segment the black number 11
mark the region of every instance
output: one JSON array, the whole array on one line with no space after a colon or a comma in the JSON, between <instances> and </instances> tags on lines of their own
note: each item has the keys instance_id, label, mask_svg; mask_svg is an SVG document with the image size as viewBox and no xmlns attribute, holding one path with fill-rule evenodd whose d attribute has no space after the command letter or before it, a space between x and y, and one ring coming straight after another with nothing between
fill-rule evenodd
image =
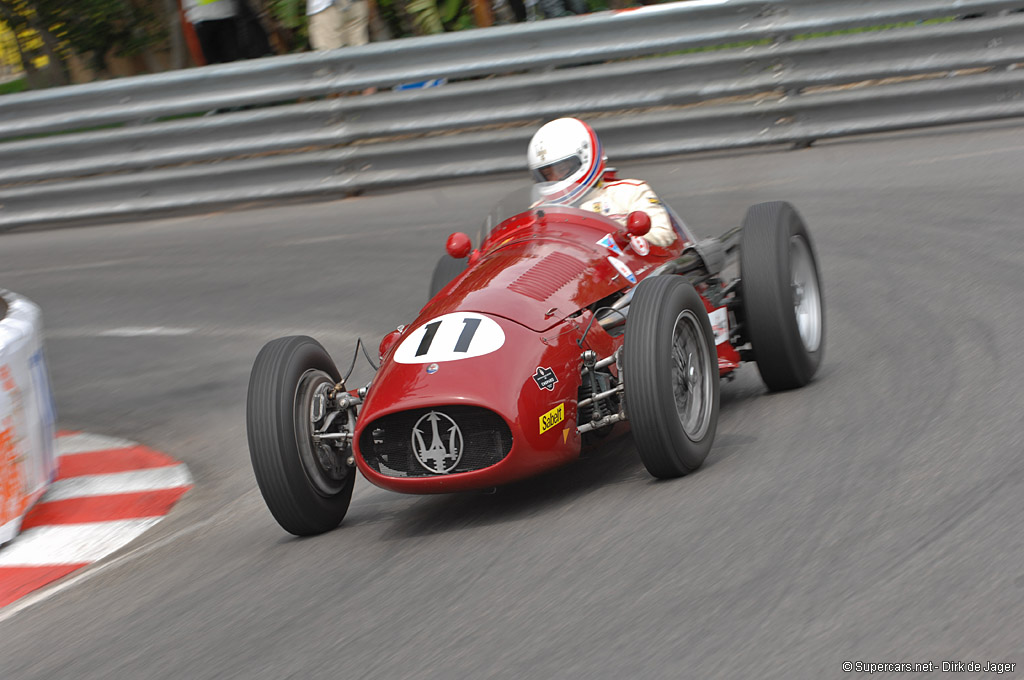
<instances>
[{"instance_id":1,"label":"black number 11","mask_svg":"<svg viewBox=\"0 0 1024 680\"><path fill-rule=\"evenodd\" d=\"M463 318L464 327L455 345L454 351L462 353L468 352L472 340L481 322L480 318ZM425 355L429 350L435 336L442 322L440 320L429 323L425 327L425 333L418 346L415 356L419 357Z\"/></svg>"}]
</instances>

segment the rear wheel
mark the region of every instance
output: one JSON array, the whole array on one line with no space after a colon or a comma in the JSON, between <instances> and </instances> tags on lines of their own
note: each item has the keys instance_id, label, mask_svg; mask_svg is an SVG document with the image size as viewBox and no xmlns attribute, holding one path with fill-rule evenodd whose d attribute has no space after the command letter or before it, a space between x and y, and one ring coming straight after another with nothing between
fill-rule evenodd
<instances>
[{"instance_id":1,"label":"rear wheel","mask_svg":"<svg viewBox=\"0 0 1024 680\"><path fill-rule=\"evenodd\" d=\"M790 204L782 201L756 204L749 209L743 223L740 250L741 291L745 327L762 380L770 390L777 391L804 386L813 378L822 360L825 337L824 301L819 277L817 260L809 232L801 217Z\"/></svg>"},{"instance_id":2,"label":"rear wheel","mask_svg":"<svg viewBox=\"0 0 1024 680\"><path fill-rule=\"evenodd\" d=\"M338 371L325 349L312 338L300 336L275 339L264 346L255 360L250 379L247 402L247 433L252 464L260 490L273 516L286 531L299 536L320 534L339 526L350 504L356 473L346 462L346 455L330 444L313 442L312 435L324 415L322 406L324 395L340 380Z\"/></svg>"},{"instance_id":3,"label":"rear wheel","mask_svg":"<svg viewBox=\"0 0 1024 680\"><path fill-rule=\"evenodd\" d=\"M465 270L467 265L467 259L456 259L446 254L442 256L436 265L431 278L429 293L429 298L433 299L441 289L445 287Z\"/></svg>"},{"instance_id":4,"label":"rear wheel","mask_svg":"<svg viewBox=\"0 0 1024 680\"><path fill-rule=\"evenodd\" d=\"M622 364L626 408L640 458L650 473L657 478L675 478L691 472L701 465L710 450L716 431L719 407L719 380L714 336L705 307L699 295L689 283L675 276L656 276L644 280L637 285L628 313Z\"/></svg>"}]
</instances>

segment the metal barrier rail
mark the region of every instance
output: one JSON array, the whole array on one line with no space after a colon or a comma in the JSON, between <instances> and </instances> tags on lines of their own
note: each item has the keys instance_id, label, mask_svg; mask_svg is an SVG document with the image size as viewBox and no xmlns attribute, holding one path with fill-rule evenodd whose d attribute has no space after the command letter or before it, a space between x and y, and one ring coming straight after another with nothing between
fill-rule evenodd
<instances>
[{"instance_id":1,"label":"metal barrier rail","mask_svg":"<svg viewBox=\"0 0 1024 680\"><path fill-rule=\"evenodd\" d=\"M1023 0L964 0L954 5L938 0L881 0L825 5L809 0L701 0L639 9L371 45L332 52L289 56L0 97L0 139L122 123L114 128L0 142L0 228L75 219L93 219L288 197L328 195L431 179L454 178L525 168L525 142L543 120L567 114L589 115L611 155L620 159L777 143L803 144L834 136L1024 115L1024 57L1024 14L1010 14ZM429 90L396 91L299 103L279 102L428 78L471 78ZM805 34L945 17L988 12L986 18L792 40ZM160 122L153 119L239 105L276 104L264 108ZM667 56L663 52L738 43L746 46ZM594 65L610 58L649 57Z\"/></svg>"}]
</instances>

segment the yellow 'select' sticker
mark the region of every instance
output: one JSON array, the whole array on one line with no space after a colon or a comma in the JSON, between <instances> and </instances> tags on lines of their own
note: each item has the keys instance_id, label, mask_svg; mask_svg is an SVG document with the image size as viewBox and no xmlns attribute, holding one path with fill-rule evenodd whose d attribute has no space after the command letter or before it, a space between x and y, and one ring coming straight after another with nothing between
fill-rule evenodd
<instances>
[{"instance_id":1,"label":"yellow 'select' sticker","mask_svg":"<svg viewBox=\"0 0 1024 680\"><path fill-rule=\"evenodd\" d=\"M565 416L564 402L563 403L539 417L539 429L541 435L563 421Z\"/></svg>"}]
</instances>

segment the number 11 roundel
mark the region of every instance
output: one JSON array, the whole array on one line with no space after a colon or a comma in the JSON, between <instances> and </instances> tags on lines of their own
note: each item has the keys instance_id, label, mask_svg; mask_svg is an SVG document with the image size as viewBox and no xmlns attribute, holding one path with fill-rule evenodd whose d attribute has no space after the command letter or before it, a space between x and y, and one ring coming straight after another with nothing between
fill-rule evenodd
<instances>
[{"instance_id":1,"label":"number 11 roundel","mask_svg":"<svg viewBox=\"0 0 1024 680\"><path fill-rule=\"evenodd\" d=\"M498 323L484 315L468 312L457 312L444 315L431 320L414 330L401 343L393 355L395 361L404 364L415 364L451 361L481 356L496 351L504 344L505 335Z\"/></svg>"}]
</instances>

